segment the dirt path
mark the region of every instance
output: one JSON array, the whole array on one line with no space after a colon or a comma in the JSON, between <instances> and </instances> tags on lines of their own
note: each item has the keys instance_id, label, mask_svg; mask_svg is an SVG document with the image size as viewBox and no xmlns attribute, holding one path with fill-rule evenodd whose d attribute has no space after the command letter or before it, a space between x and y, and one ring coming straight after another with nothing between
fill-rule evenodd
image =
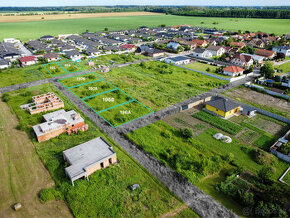
<instances>
[{"instance_id":1,"label":"dirt path","mask_svg":"<svg viewBox=\"0 0 290 218\"><path fill-rule=\"evenodd\" d=\"M184 204L184 205L181 206L177 208L173 211L167 213L159 217L162 218L173 217L179 214L179 213L187 208L188 208L188 206Z\"/></svg>"},{"instance_id":2,"label":"dirt path","mask_svg":"<svg viewBox=\"0 0 290 218\"><path fill-rule=\"evenodd\" d=\"M109 17L113 17L134 16L139 16L158 15L162 15L158 13L146 12L112 12L110 13L86 13L66 14L46 15L36 15L16 16L1 16L0 14L0 23L18 22L37 21L57 20L66 19L73 19L88 18Z\"/></svg>"},{"instance_id":3,"label":"dirt path","mask_svg":"<svg viewBox=\"0 0 290 218\"><path fill-rule=\"evenodd\" d=\"M38 194L41 189L54 186L54 184L48 172L45 168L35 152L34 146L25 132L14 129L18 123L17 117L13 114L11 112L7 104L1 101L0 102L0 168L1 172L0 183L0 217L72 217L71 213L66 205L63 201L57 201L41 204L38 197ZM20 211L16 212L10 207L16 202L20 202L23 207Z\"/></svg>"}]
</instances>

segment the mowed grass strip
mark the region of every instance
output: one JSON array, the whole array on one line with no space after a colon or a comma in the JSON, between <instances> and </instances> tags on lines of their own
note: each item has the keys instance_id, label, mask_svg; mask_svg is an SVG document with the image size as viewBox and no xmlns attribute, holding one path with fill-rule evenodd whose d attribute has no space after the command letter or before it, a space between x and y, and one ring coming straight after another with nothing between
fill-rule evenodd
<instances>
[{"instance_id":1,"label":"mowed grass strip","mask_svg":"<svg viewBox=\"0 0 290 218\"><path fill-rule=\"evenodd\" d=\"M229 121L213 115L209 113L204 111L201 111L192 115L194 117L210 124L224 131L233 135L235 135L241 131L242 129L243 131L243 127L239 125Z\"/></svg>"},{"instance_id":2,"label":"mowed grass strip","mask_svg":"<svg viewBox=\"0 0 290 218\"><path fill-rule=\"evenodd\" d=\"M70 91L77 95L78 97L83 98L94 95L103 93L104 92L114 89L116 88L103 80L95 82L94 81L86 83L88 84L78 86L76 87L70 88Z\"/></svg>"},{"instance_id":3,"label":"mowed grass strip","mask_svg":"<svg viewBox=\"0 0 290 218\"><path fill-rule=\"evenodd\" d=\"M100 117L101 116L108 122L113 126L116 127L118 126L126 123L144 116L153 112L153 111L139 103L140 102L133 101L115 108L99 113Z\"/></svg>"},{"instance_id":4,"label":"mowed grass strip","mask_svg":"<svg viewBox=\"0 0 290 218\"><path fill-rule=\"evenodd\" d=\"M80 76L75 76L64 79L57 80L60 82L66 87L68 88L76 86L83 84L84 84L98 80L100 80L100 76L99 78L96 73L90 72L92 73L87 73L79 75Z\"/></svg>"},{"instance_id":5,"label":"mowed grass strip","mask_svg":"<svg viewBox=\"0 0 290 218\"><path fill-rule=\"evenodd\" d=\"M52 84L41 85L4 94L4 99L15 113L19 119L19 124L18 128L25 131L33 142L36 152L48 170L56 185L55 189L61 193L60 197L64 199L75 217L156 217L180 207L183 203L145 169L132 158L120 147L97 127L64 95ZM32 126L43 122L43 113L39 114L31 115L26 111L21 109L19 106L30 102L32 97L46 92L53 92L65 102L65 110L73 110L79 112L89 126L88 131L77 134L73 134L69 136L65 134L45 142L38 143L32 130ZM62 155L62 151L100 136L104 137L113 147L116 152L119 163L110 167L96 172L89 177L90 181L83 179L75 180L75 186L72 185L64 170L67 165L64 161ZM136 183L140 184L140 189L134 191L130 191L129 186ZM196 216L192 210L190 217Z\"/></svg>"},{"instance_id":6,"label":"mowed grass strip","mask_svg":"<svg viewBox=\"0 0 290 218\"><path fill-rule=\"evenodd\" d=\"M118 90L116 90L90 98L82 100L96 112L111 108L126 102L134 100L129 96L125 94L121 91L117 89Z\"/></svg>"}]
</instances>

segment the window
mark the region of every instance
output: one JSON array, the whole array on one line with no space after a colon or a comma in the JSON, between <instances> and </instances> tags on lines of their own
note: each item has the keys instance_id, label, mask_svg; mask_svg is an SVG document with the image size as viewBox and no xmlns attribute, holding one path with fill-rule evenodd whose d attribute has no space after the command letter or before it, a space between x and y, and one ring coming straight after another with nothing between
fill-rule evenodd
<instances>
[{"instance_id":1,"label":"window","mask_svg":"<svg viewBox=\"0 0 290 218\"><path fill-rule=\"evenodd\" d=\"M100 167L103 168L104 168L104 163L102 163L104 162L100 163Z\"/></svg>"}]
</instances>

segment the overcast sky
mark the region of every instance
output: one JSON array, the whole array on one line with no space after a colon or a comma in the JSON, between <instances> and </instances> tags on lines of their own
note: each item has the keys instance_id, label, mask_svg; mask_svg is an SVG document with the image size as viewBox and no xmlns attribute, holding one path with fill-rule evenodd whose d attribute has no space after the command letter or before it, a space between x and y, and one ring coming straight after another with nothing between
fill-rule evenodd
<instances>
[{"instance_id":1,"label":"overcast sky","mask_svg":"<svg viewBox=\"0 0 290 218\"><path fill-rule=\"evenodd\" d=\"M204 1L200 0L0 0L0 7L7 6L32 6L36 7L45 6L70 6L99 5L203 5L214 6L218 5L223 6L290 6L290 0L208 0Z\"/></svg>"}]
</instances>

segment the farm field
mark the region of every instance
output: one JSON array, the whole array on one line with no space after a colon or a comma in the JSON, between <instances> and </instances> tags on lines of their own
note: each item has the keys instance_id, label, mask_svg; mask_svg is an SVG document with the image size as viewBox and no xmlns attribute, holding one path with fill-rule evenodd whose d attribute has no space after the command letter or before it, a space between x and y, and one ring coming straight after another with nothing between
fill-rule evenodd
<instances>
[{"instance_id":1,"label":"farm field","mask_svg":"<svg viewBox=\"0 0 290 218\"><path fill-rule=\"evenodd\" d=\"M218 67L207 64L202 63L198 62L195 62L190 64L184 65L183 66L191 69L196 70L203 72L208 73L222 77L226 78L230 78L230 76L225 75L217 73L215 73L215 71Z\"/></svg>"},{"instance_id":2,"label":"farm field","mask_svg":"<svg viewBox=\"0 0 290 218\"><path fill-rule=\"evenodd\" d=\"M131 16L143 16L154 15L158 15L158 13L146 12L112 12L108 13L69 13L65 14L63 13L50 15L48 14L30 15L20 16L22 15L12 16L0 16L0 23L23 22L34 21L49 20L53 20L74 19L92 18L107 17L121 17L126 16L124 17Z\"/></svg>"},{"instance_id":3,"label":"farm field","mask_svg":"<svg viewBox=\"0 0 290 218\"><path fill-rule=\"evenodd\" d=\"M274 97L270 95L258 92L250 89L243 86L240 86L240 87L229 90L224 93L223 94L228 97L240 102L251 105L276 114L287 118L290 118L290 102L286 101L286 100Z\"/></svg>"},{"instance_id":4,"label":"farm field","mask_svg":"<svg viewBox=\"0 0 290 218\"><path fill-rule=\"evenodd\" d=\"M43 189L53 187L54 183L44 166L35 152L33 144L25 132L16 129L18 123L18 119L10 110L7 104L0 100L0 160L1 176L0 191L1 195L0 202L0 211L1 217L73 217L64 201L52 201L46 204L41 204L38 197L39 192ZM20 211L16 212L10 207L17 202L21 203L23 207Z\"/></svg>"},{"instance_id":5,"label":"farm field","mask_svg":"<svg viewBox=\"0 0 290 218\"><path fill-rule=\"evenodd\" d=\"M254 155L256 148L250 144L243 142L239 139L239 133L235 136L230 135L215 127L209 124L192 117L192 113L196 113L199 109L194 108L185 112L176 114L156 123L135 131L127 135L128 138L136 143L143 149L165 164L175 170L186 178L191 182L196 185L239 215L242 208L230 198L216 190L216 186L225 179L224 174L231 169L241 168L249 171L255 174L264 166L255 161ZM273 166L276 170L273 177L276 181L288 167L288 164L271 155L274 162ZM231 137L234 141L229 144L224 143L212 137L216 132L220 132ZM193 131L193 138L189 139L184 138L181 129L188 128ZM233 161L227 162L229 155Z\"/></svg>"},{"instance_id":6,"label":"farm field","mask_svg":"<svg viewBox=\"0 0 290 218\"><path fill-rule=\"evenodd\" d=\"M136 28L145 25L149 27L155 27L164 24L169 26L185 24L196 26L230 30L236 31L238 30L258 32L259 31L278 34L285 34L289 32L290 21L286 19L262 19L240 18L227 18L205 17L192 17L168 15L153 15L151 16L136 16L112 17L92 18L74 19L52 20L33 21L27 22L4 23L0 23L0 29L4 29L6 31L1 31L0 35L0 39L13 37L14 38L18 38L25 41L32 39L38 38L44 35L55 35L73 33L81 33L87 30L92 32L105 30L103 28L109 28L109 30L116 30ZM213 24L214 22L219 24ZM39 31L35 31L36 28Z\"/></svg>"},{"instance_id":7,"label":"farm field","mask_svg":"<svg viewBox=\"0 0 290 218\"><path fill-rule=\"evenodd\" d=\"M168 106L182 101L227 83L228 82L203 75L202 74L163 63L155 61L150 61L119 68L113 68L110 72L102 74L102 77L139 101L148 107L154 110L154 111L159 110Z\"/></svg>"},{"instance_id":8,"label":"farm field","mask_svg":"<svg viewBox=\"0 0 290 218\"><path fill-rule=\"evenodd\" d=\"M135 216L159 216L174 210L184 204L171 193L156 179L140 165L132 159L121 148L105 135L89 120L56 88L50 84L46 84L4 94L3 98L15 113L19 119L19 123L18 128L26 132L31 140L37 153L55 182L55 188L47 190L53 193L58 192L57 198L65 199L74 216L79 217L88 217ZM32 96L48 92L53 92L65 102L65 110L74 110L81 113L89 127L88 131L69 136L65 134L45 142L39 143L36 140L31 126L42 122L42 114L36 114L31 116L27 111L24 111L18 106L29 102ZM84 179L76 180L74 188L66 176L64 170L65 164L62 157L62 151L69 148L99 136L105 138L115 149L119 163L106 169L98 171L90 176L89 182ZM140 184L141 188L132 193L128 186L135 183ZM195 212L186 210L186 213L192 216L196 216Z\"/></svg>"},{"instance_id":9,"label":"farm field","mask_svg":"<svg viewBox=\"0 0 290 218\"><path fill-rule=\"evenodd\" d=\"M23 68L13 68L2 70L0 70L0 88L17 84L21 84L24 83L43 79L47 78L51 78L51 75L40 65L33 65L35 66L30 66Z\"/></svg>"}]
</instances>

